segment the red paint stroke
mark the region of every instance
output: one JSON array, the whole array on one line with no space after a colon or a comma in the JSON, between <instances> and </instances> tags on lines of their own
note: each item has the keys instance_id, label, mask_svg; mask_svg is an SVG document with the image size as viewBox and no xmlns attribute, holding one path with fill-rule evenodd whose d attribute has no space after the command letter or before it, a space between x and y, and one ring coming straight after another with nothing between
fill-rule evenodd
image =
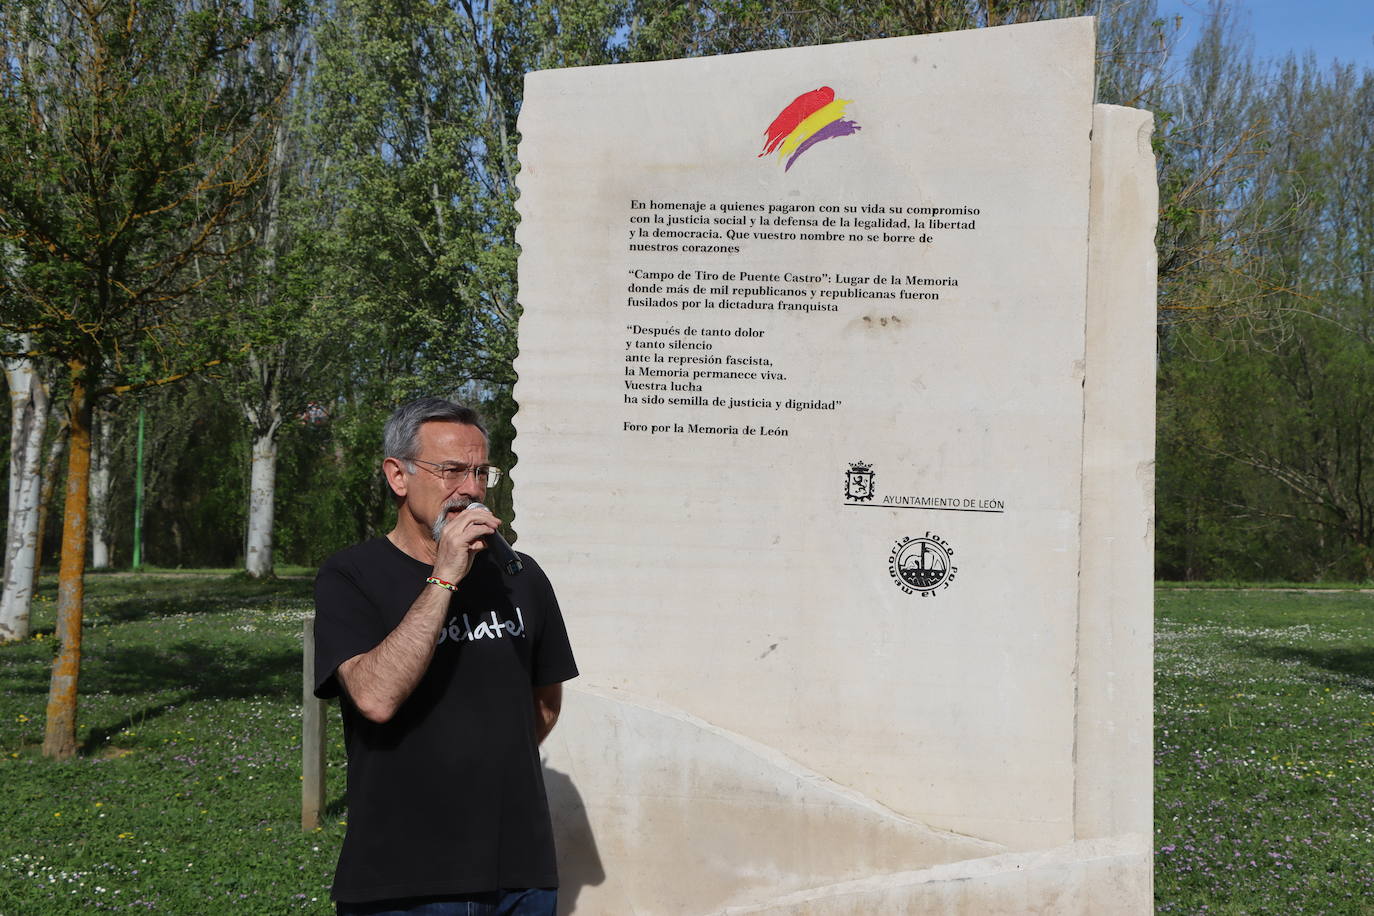
<instances>
[{"instance_id":1,"label":"red paint stroke","mask_svg":"<svg viewBox=\"0 0 1374 916\"><path fill-rule=\"evenodd\" d=\"M764 148L759 157L767 155L775 151L794 130L809 116L835 99L834 89L824 86L799 96L785 108L769 126L765 132L766 140Z\"/></svg>"},{"instance_id":2,"label":"red paint stroke","mask_svg":"<svg viewBox=\"0 0 1374 916\"><path fill-rule=\"evenodd\" d=\"M784 171L790 170L791 166L801 154L817 143L830 138L846 136L850 135L861 129L857 123L851 120L837 120L826 125L801 144L787 161Z\"/></svg>"}]
</instances>

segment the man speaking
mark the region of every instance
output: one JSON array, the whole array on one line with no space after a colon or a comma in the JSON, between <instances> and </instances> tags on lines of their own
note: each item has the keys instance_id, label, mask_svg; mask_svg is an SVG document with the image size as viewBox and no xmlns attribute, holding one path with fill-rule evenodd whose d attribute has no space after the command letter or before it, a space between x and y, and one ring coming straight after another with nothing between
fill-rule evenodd
<instances>
[{"instance_id":1,"label":"man speaking","mask_svg":"<svg viewBox=\"0 0 1374 916\"><path fill-rule=\"evenodd\" d=\"M342 551L323 563L316 580L316 696L340 696L348 761L348 825L332 891L340 914L508 914L512 916L552 916L556 908L556 862L538 746L553 727L561 704L561 683L578 674L551 584L533 560L522 554L517 562L490 562L501 547L498 519L480 503L501 472L488 464L487 435L474 410L438 398L423 398L398 407L385 425L383 472L397 505L397 524L389 534Z\"/></svg>"}]
</instances>

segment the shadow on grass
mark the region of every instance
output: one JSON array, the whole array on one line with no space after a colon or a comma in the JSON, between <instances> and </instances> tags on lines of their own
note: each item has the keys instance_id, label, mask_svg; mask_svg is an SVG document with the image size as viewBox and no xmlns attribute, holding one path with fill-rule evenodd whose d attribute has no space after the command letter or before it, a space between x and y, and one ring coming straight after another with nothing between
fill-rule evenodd
<instances>
[{"instance_id":1,"label":"shadow on grass","mask_svg":"<svg viewBox=\"0 0 1374 916\"><path fill-rule=\"evenodd\" d=\"M266 696L287 698L299 696L301 661L300 648L257 646L235 642L205 645L186 640L171 644L140 642L146 634L128 640L108 626L189 614L209 617L250 607L309 600L314 586L310 578L255 580L242 576L152 577L88 576L84 607L87 623L100 625L101 638L88 645L82 661L80 690L83 695L100 693L122 695L142 706L117 722L92 726L81 745L83 753L99 752L117 734L188 703ZM55 641L44 639L5 647L4 664L0 664L0 694L41 696L49 691ZM49 600L37 611L33 633L51 636L56 583L49 580L41 589Z\"/></svg>"},{"instance_id":2,"label":"shadow on grass","mask_svg":"<svg viewBox=\"0 0 1374 916\"><path fill-rule=\"evenodd\" d=\"M255 579L242 573L227 575L137 575L126 573L93 573L88 571L84 579L83 613L88 619L99 617L110 623L122 623L187 613L213 613L280 602L309 601L313 595L313 576L295 576L287 578ZM57 578L46 574L35 589L34 628L50 624L55 615L59 588Z\"/></svg>"},{"instance_id":3,"label":"shadow on grass","mask_svg":"<svg viewBox=\"0 0 1374 916\"><path fill-rule=\"evenodd\" d=\"M268 696L272 697L291 696L299 693L302 659L299 651L248 650L241 646L205 645L184 641L166 648L134 647L111 653L89 668L88 682L98 689L114 694L155 696L163 701L139 709L112 725L91 728L81 750L87 755L105 746L113 736L130 727L143 724L187 703ZM163 699L170 693L174 699Z\"/></svg>"},{"instance_id":4,"label":"shadow on grass","mask_svg":"<svg viewBox=\"0 0 1374 916\"><path fill-rule=\"evenodd\" d=\"M135 726L140 726L150 719L155 719L185 702L185 698L144 708L109 726L90 729L87 737L80 747L78 753L82 756L89 756L104 748L113 736Z\"/></svg>"},{"instance_id":5,"label":"shadow on grass","mask_svg":"<svg viewBox=\"0 0 1374 916\"><path fill-rule=\"evenodd\" d=\"M240 645L210 645L183 641L167 647L135 646L111 651L100 658L98 668L91 668L90 679L93 687L118 694L158 693L169 690L186 690L188 699L203 700L244 698L258 696L282 696L299 691L302 659L299 650L248 649Z\"/></svg>"},{"instance_id":6,"label":"shadow on grass","mask_svg":"<svg viewBox=\"0 0 1374 916\"><path fill-rule=\"evenodd\" d=\"M84 650L80 680L81 692L108 692L127 695L189 689L191 698L214 699L286 695L300 691L302 657L299 650L259 648L250 649L241 644L205 644L184 640L169 646L108 644ZM13 647L16 664L9 667L0 683L0 690L16 693L47 692L56 645L50 640Z\"/></svg>"},{"instance_id":7,"label":"shadow on grass","mask_svg":"<svg viewBox=\"0 0 1374 916\"><path fill-rule=\"evenodd\" d=\"M88 612L118 623L186 613L211 614L284 600L309 600L313 593L313 582L305 579L259 581L241 577L210 579L141 581L136 584L137 594L130 594L131 586L123 583L114 593L91 592L86 599Z\"/></svg>"},{"instance_id":8,"label":"shadow on grass","mask_svg":"<svg viewBox=\"0 0 1374 916\"><path fill-rule=\"evenodd\" d=\"M1312 668L1326 671L1341 677L1341 686L1374 694L1374 648L1345 649L1337 648L1322 650L1294 647L1258 647L1254 650L1256 655L1280 662L1296 662Z\"/></svg>"}]
</instances>

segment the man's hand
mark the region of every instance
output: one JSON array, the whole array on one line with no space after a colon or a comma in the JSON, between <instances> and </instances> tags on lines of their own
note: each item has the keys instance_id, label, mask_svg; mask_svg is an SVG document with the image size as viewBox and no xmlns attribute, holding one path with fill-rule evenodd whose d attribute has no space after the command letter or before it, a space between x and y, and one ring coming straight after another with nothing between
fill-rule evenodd
<instances>
[{"instance_id":1,"label":"man's hand","mask_svg":"<svg viewBox=\"0 0 1374 916\"><path fill-rule=\"evenodd\" d=\"M448 518L440 534L436 548L436 557L432 574L437 578L454 583L461 581L469 573L474 557L486 546L483 538L498 531L502 521L485 508L445 508Z\"/></svg>"}]
</instances>

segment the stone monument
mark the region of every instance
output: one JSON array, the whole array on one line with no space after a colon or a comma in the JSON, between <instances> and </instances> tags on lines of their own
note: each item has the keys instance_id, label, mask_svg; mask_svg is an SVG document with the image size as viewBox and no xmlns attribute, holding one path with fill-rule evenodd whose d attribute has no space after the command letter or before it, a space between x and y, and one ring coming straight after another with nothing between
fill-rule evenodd
<instances>
[{"instance_id":1,"label":"stone monument","mask_svg":"<svg viewBox=\"0 0 1374 916\"><path fill-rule=\"evenodd\" d=\"M520 123L520 339L515 526L555 582L582 669L545 751L549 791L559 833L564 912L603 914L792 913L1147 913L1151 908L1151 695L1155 181L1148 112L1093 105L1094 21L1076 20L699 59L530 73Z\"/></svg>"}]
</instances>

